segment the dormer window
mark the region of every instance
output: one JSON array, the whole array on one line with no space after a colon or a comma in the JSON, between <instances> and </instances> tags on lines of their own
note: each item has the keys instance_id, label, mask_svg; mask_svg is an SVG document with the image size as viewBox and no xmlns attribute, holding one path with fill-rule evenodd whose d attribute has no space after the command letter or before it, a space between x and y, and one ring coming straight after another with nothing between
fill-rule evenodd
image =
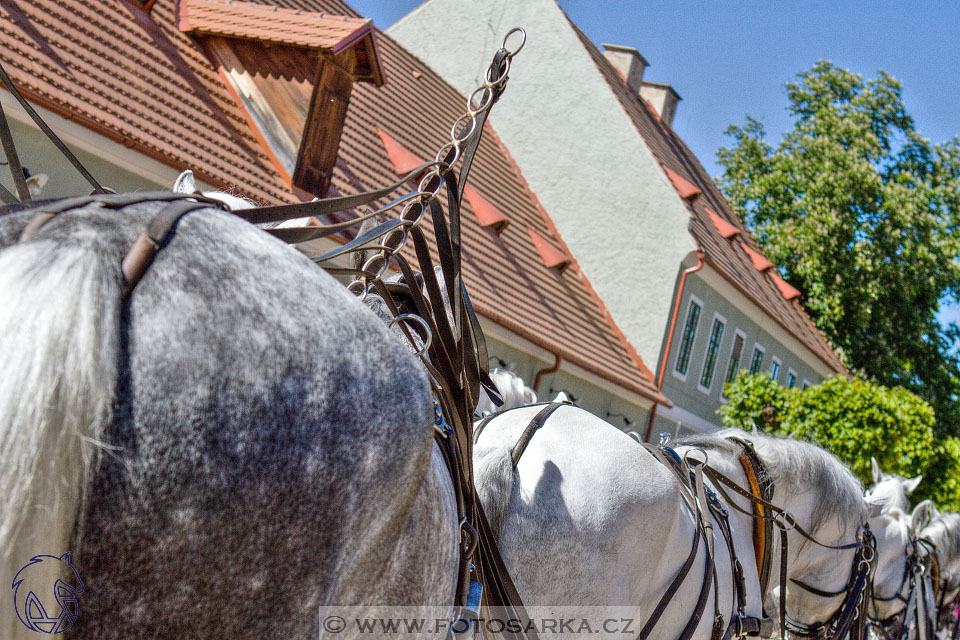
<instances>
[{"instance_id":1,"label":"dormer window","mask_svg":"<svg viewBox=\"0 0 960 640\"><path fill-rule=\"evenodd\" d=\"M372 22L368 20L250 3L221 0L180 0L179 28L200 38L238 98L277 167L293 186L313 195L324 196L330 183L353 85L357 81L383 84Z\"/></svg>"},{"instance_id":2,"label":"dormer window","mask_svg":"<svg viewBox=\"0 0 960 640\"><path fill-rule=\"evenodd\" d=\"M148 13L149 13L156 0L127 0L125 1L139 8Z\"/></svg>"}]
</instances>

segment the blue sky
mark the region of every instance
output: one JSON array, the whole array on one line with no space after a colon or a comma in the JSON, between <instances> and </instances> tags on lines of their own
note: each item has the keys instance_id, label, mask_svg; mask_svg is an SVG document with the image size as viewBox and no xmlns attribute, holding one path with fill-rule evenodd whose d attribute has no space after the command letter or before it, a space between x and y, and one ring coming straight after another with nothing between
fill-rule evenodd
<instances>
[{"instance_id":1,"label":"blue sky","mask_svg":"<svg viewBox=\"0 0 960 640\"><path fill-rule=\"evenodd\" d=\"M870 78L881 68L902 81L905 107L914 118L918 132L936 143L960 135L960 2L937 1L847 0L696 0L558 0L561 7L595 42L635 46L650 64L644 79L671 84L682 97L673 126L714 177L720 172L715 159L717 149L730 143L723 132L729 125L742 123L748 113L762 121L773 143L790 124L784 83L820 59L826 59ZM384 29L420 4L422 0L348 0L358 10ZM960 319L960 308L954 307L941 313L942 320ZM522 25L536 38L536 25Z\"/></svg>"},{"instance_id":2,"label":"blue sky","mask_svg":"<svg viewBox=\"0 0 960 640\"><path fill-rule=\"evenodd\" d=\"M938 143L960 134L960 2L869 0L805 0L790 2L783 0L558 0L561 7L596 42L635 46L650 63L645 79L671 84L682 97L673 126L713 176L719 173L715 160L717 148L729 143L723 132L730 124L742 123L747 113L761 119L774 142L790 124L784 83L822 58L871 78L881 68L902 81L905 104L922 135ZM358 10L384 29L420 4L422 0L347 0ZM536 25L522 25L536 38Z\"/></svg>"}]
</instances>

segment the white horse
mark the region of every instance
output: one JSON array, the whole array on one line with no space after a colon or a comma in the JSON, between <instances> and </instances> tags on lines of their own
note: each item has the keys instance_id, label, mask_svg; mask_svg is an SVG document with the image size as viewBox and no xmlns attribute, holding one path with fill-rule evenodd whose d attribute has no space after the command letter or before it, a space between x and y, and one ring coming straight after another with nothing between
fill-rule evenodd
<instances>
[{"instance_id":1,"label":"white horse","mask_svg":"<svg viewBox=\"0 0 960 640\"><path fill-rule=\"evenodd\" d=\"M594 606L634 607L636 633L650 615L690 551L696 525L673 474L625 433L581 409L561 406L532 437L514 469L511 455L523 430L542 407L523 408L501 414L490 421L478 441L474 457L478 489L494 529L500 532L503 557L526 604L550 607L569 605L564 615L595 616ZM860 482L834 456L811 444L732 430L679 443L676 452L702 458L705 451L710 466L746 488L749 482L738 458L741 448L731 436L749 437L775 486L773 502L794 514L797 522L824 544L839 545L853 542L862 523L880 514L865 503ZM844 597L820 597L798 587L795 580L824 591L843 591L851 574L854 551L826 549L803 539L795 530L789 532L788 583L780 586L777 570L771 571L768 592L761 594L753 538L753 519L729 507L734 549L746 579L746 615L760 618L766 600L768 613L776 612L778 595L783 588L788 617L807 623L823 622L833 615ZM687 625L701 588L705 560L701 552L654 629L654 637L673 638ZM697 624L695 638L709 638L714 621L712 613L715 594L726 624L734 616L733 578L725 542L716 534L717 594L710 593L706 616ZM779 544L772 544L772 567L779 567ZM741 509L751 511L747 499L735 497ZM894 567L880 566L877 571L891 571Z\"/></svg>"},{"instance_id":2,"label":"white horse","mask_svg":"<svg viewBox=\"0 0 960 640\"><path fill-rule=\"evenodd\" d=\"M939 574L939 582L936 602L939 633L939 638L952 638L951 633L954 629L957 606L957 600L960 595L960 514L952 513L940 513L932 507L928 524L921 524L919 538L936 556L936 562Z\"/></svg>"},{"instance_id":3,"label":"white horse","mask_svg":"<svg viewBox=\"0 0 960 640\"><path fill-rule=\"evenodd\" d=\"M880 505L884 511L896 509L905 514L910 512L910 496L922 480L922 474L912 478L908 478L895 474L889 474L882 471L875 457L871 457L873 486L865 492L868 503Z\"/></svg>"},{"instance_id":4,"label":"white horse","mask_svg":"<svg viewBox=\"0 0 960 640\"><path fill-rule=\"evenodd\" d=\"M890 509L874 524L880 565L893 568L875 576L870 611L871 622L875 637L900 638L919 638L930 640L935 621L936 604L933 597L933 583L930 570L929 545L918 543L921 528L930 518L935 509L931 500L924 500L915 507L912 513L903 513L897 508Z\"/></svg>"}]
</instances>

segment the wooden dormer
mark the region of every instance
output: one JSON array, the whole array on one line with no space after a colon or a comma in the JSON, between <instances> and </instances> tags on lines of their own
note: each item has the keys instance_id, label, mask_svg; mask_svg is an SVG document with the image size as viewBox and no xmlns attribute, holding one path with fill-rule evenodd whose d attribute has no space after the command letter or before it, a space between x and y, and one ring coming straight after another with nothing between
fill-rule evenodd
<instances>
[{"instance_id":1,"label":"wooden dormer","mask_svg":"<svg viewBox=\"0 0 960 640\"><path fill-rule=\"evenodd\" d=\"M380 87L384 83L375 40L375 28L370 20L324 14L228 0L180 0L179 28L199 38L243 108L265 148L277 167L292 186L317 196L324 196L329 186L354 82L368 82Z\"/></svg>"}]
</instances>

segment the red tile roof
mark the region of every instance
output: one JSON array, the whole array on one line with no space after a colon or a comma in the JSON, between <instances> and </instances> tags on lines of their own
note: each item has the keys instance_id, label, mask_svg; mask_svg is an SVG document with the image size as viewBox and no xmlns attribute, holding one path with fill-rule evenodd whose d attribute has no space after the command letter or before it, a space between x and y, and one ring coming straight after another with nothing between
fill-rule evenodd
<instances>
[{"instance_id":1,"label":"red tile roof","mask_svg":"<svg viewBox=\"0 0 960 640\"><path fill-rule=\"evenodd\" d=\"M722 237L726 239L732 239L740 234L740 229L735 226L720 216L715 212L709 208L705 208L706 212Z\"/></svg>"},{"instance_id":2,"label":"red tile roof","mask_svg":"<svg viewBox=\"0 0 960 640\"><path fill-rule=\"evenodd\" d=\"M771 271L770 275L781 292L786 299L791 300L797 299L801 296L801 292L797 289L788 283L778 274L774 271Z\"/></svg>"},{"instance_id":3,"label":"red tile roof","mask_svg":"<svg viewBox=\"0 0 960 640\"><path fill-rule=\"evenodd\" d=\"M528 232L532 241L545 265L549 268L556 269L561 272L569 266L571 262L570 257L552 245L543 237L538 233L532 229L528 228Z\"/></svg>"},{"instance_id":4,"label":"red tile roof","mask_svg":"<svg viewBox=\"0 0 960 640\"><path fill-rule=\"evenodd\" d=\"M741 248L746 252L754 266L757 270L763 272L773 268L774 266L772 262L762 254L759 250L751 248L748 244L744 243Z\"/></svg>"},{"instance_id":5,"label":"red tile roof","mask_svg":"<svg viewBox=\"0 0 960 640\"><path fill-rule=\"evenodd\" d=\"M499 234L509 222L508 218L488 200L481 195L472 185L466 184L463 191L464 198L467 200L477 219L478 223L482 226L490 229Z\"/></svg>"},{"instance_id":6,"label":"red tile roof","mask_svg":"<svg viewBox=\"0 0 960 640\"><path fill-rule=\"evenodd\" d=\"M0 2L0 59L30 99L178 169L192 168L200 179L268 204L297 200L261 146L250 123L196 39L178 29L177 0L158 0L149 15L121 0L33 0L28 3ZM525 228L533 230L549 243L563 246L550 221L489 125L470 174L470 184L483 198L513 221L498 237L476 223L477 213L467 199L463 219L464 277L478 313L572 363L624 389L664 403L650 375L574 263L561 274L545 265ZM431 158L448 138L450 125L462 112L467 101L426 66L383 33L375 33L387 82L386 86L354 85L329 195L355 193L394 182L397 172L377 131L381 130L417 158ZM272 3L290 9L360 17L339 0L276 0Z\"/></svg>"},{"instance_id":7,"label":"red tile roof","mask_svg":"<svg viewBox=\"0 0 960 640\"><path fill-rule=\"evenodd\" d=\"M674 186L681 198L692 202L702 194L702 190L697 187L678 173L667 166L662 166L663 169Z\"/></svg>"},{"instance_id":8,"label":"red tile roof","mask_svg":"<svg viewBox=\"0 0 960 640\"><path fill-rule=\"evenodd\" d=\"M259 40L282 44L329 50L336 55L374 29L371 21L342 15L330 15L322 13L230 0L180 0L179 27L183 31Z\"/></svg>"},{"instance_id":9,"label":"red tile roof","mask_svg":"<svg viewBox=\"0 0 960 640\"><path fill-rule=\"evenodd\" d=\"M402 176L409 173L426 162L426 160L421 159L404 147L382 129L377 126L377 132L381 140L384 149L397 175Z\"/></svg>"},{"instance_id":10,"label":"red tile roof","mask_svg":"<svg viewBox=\"0 0 960 640\"><path fill-rule=\"evenodd\" d=\"M690 230L694 239L705 254L705 261L745 296L756 304L832 369L839 373L847 373L845 368L827 341L798 302L786 299L772 278L757 270L744 247L759 253L759 248L719 189L696 157L679 136L663 123L649 104L623 82L615 69L598 48L573 22L569 21L584 47L648 147L668 175L687 176L682 179L703 193L693 201L686 200L692 217ZM720 218L740 231L741 242L728 242L707 213L708 208L713 210Z\"/></svg>"}]
</instances>

